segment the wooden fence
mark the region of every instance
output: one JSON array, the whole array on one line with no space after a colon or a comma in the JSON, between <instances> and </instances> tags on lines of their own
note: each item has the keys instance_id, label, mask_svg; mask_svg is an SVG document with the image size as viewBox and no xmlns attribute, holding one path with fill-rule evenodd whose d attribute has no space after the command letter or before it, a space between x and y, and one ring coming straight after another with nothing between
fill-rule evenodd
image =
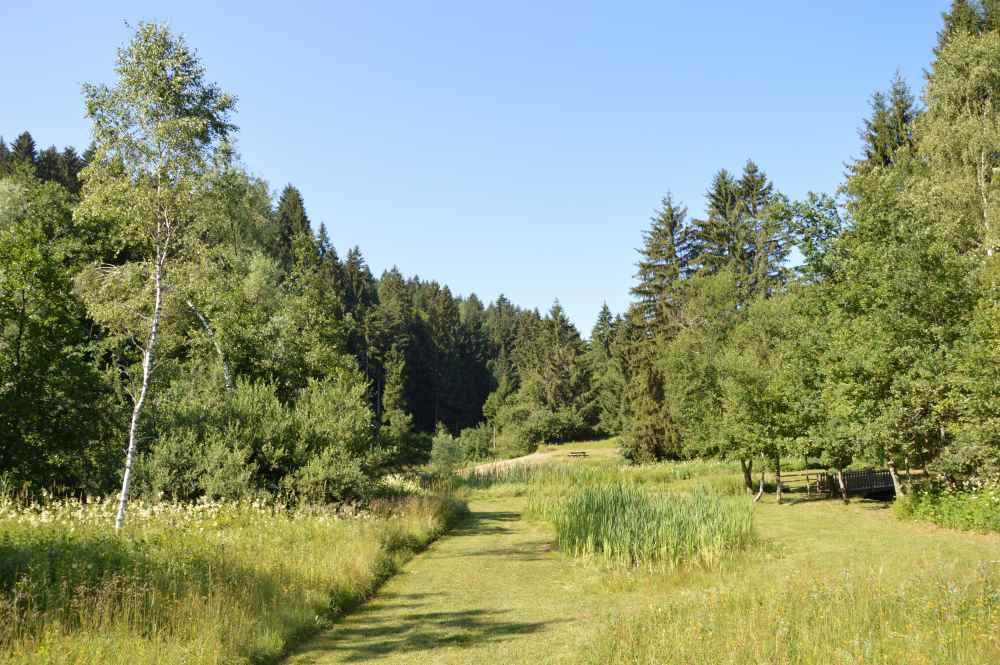
<instances>
[{"instance_id":1,"label":"wooden fence","mask_svg":"<svg viewBox=\"0 0 1000 665\"><path fill-rule=\"evenodd\" d=\"M841 490L837 475L824 470L781 473L780 480L783 491L798 492L805 492L808 496L839 495ZM852 470L843 472L844 492L849 496L894 496L894 487L890 471L883 469L871 469L869 470Z\"/></svg>"}]
</instances>

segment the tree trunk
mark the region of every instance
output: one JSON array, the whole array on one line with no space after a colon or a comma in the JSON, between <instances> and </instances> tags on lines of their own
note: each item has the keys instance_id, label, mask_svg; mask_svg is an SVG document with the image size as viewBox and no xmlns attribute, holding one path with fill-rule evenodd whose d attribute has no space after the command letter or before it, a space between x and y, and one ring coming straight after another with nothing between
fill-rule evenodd
<instances>
[{"instance_id":1,"label":"tree trunk","mask_svg":"<svg viewBox=\"0 0 1000 665\"><path fill-rule=\"evenodd\" d=\"M895 496L897 497L903 496L904 492L903 488L898 475L894 460L890 457L887 462L887 466L892 480Z\"/></svg>"},{"instance_id":2,"label":"tree trunk","mask_svg":"<svg viewBox=\"0 0 1000 665\"><path fill-rule=\"evenodd\" d=\"M752 473L753 463L752 459L745 459L741 458L740 463L747 492L752 495L754 492Z\"/></svg>"},{"instance_id":3,"label":"tree trunk","mask_svg":"<svg viewBox=\"0 0 1000 665\"><path fill-rule=\"evenodd\" d=\"M987 150L981 150L980 161L977 167L977 180L982 203L983 225L983 238L987 257L990 258L994 255L993 240L990 226L989 209L988 172L991 170L987 162Z\"/></svg>"},{"instance_id":4,"label":"tree trunk","mask_svg":"<svg viewBox=\"0 0 1000 665\"><path fill-rule=\"evenodd\" d=\"M139 395L135 402L131 417L125 467L118 509L115 521L115 530L120 530L124 524L135 460L140 419L149 389L154 361L163 301L162 275L164 256L158 253L154 270L154 306L151 329L144 352L142 384Z\"/></svg>"},{"instance_id":5,"label":"tree trunk","mask_svg":"<svg viewBox=\"0 0 1000 665\"><path fill-rule=\"evenodd\" d=\"M208 337L213 344L222 366L225 385L227 392L233 392L234 388L230 367L220 344L209 323L202 313L197 309L192 300L187 299L186 303L198 319Z\"/></svg>"},{"instance_id":6,"label":"tree trunk","mask_svg":"<svg viewBox=\"0 0 1000 665\"><path fill-rule=\"evenodd\" d=\"M776 455L775 462L776 492L776 501L780 506L782 499L782 487L781 476L780 457Z\"/></svg>"},{"instance_id":7,"label":"tree trunk","mask_svg":"<svg viewBox=\"0 0 1000 665\"><path fill-rule=\"evenodd\" d=\"M758 502L762 497L764 493L765 485L765 466L762 459L760 471L760 476L759 489L753 499L754 503Z\"/></svg>"},{"instance_id":8,"label":"tree trunk","mask_svg":"<svg viewBox=\"0 0 1000 665\"><path fill-rule=\"evenodd\" d=\"M838 468L837 472L837 476L838 484L840 488L842 498L845 504L849 503L846 484L845 483L843 473L843 469Z\"/></svg>"}]
</instances>

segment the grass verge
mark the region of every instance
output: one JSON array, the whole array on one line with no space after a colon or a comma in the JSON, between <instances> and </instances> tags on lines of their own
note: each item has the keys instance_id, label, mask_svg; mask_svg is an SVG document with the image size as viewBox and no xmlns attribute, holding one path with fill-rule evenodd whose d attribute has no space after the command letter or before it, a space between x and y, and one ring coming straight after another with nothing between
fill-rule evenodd
<instances>
[{"instance_id":1,"label":"grass verge","mask_svg":"<svg viewBox=\"0 0 1000 665\"><path fill-rule=\"evenodd\" d=\"M449 528L465 513L465 505L448 496L421 496L384 502L362 517L344 519L322 510L289 510L259 505L228 505L220 504L132 506L128 527L118 535L111 530L112 503L57 502L26 508L0 503L0 663L140 664L274 662L286 651L371 595L403 562Z\"/></svg>"}]
</instances>

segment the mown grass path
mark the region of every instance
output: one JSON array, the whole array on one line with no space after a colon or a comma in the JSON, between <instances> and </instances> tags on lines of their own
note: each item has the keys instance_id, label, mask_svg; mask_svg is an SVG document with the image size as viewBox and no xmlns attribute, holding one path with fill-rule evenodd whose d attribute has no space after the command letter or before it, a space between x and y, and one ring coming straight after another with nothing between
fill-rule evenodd
<instances>
[{"instance_id":1,"label":"mown grass path","mask_svg":"<svg viewBox=\"0 0 1000 665\"><path fill-rule=\"evenodd\" d=\"M550 663L573 662L598 621L604 623L611 608L595 605L594 586L602 584L602 573L593 567L577 564L553 551L549 537L542 527L521 520L522 498L508 498L471 502L472 513L465 523L411 562L369 603L337 624L289 661L296 665L342 663Z\"/></svg>"},{"instance_id":2,"label":"mown grass path","mask_svg":"<svg viewBox=\"0 0 1000 665\"><path fill-rule=\"evenodd\" d=\"M524 498L507 497L471 501L472 514L463 524L406 565L373 600L326 631L287 662L297 665L319 665L339 663L424 664L524 664L585 662L616 618L668 605L674 606L674 620L691 639L705 639L697 622L705 618L703 606L714 607L719 594L752 583L767 597L780 597L784 593L848 575L890 575L903 585L910 575L941 569L942 579L955 579L959 571L1000 565L1000 536L960 533L917 523L898 522L881 503L820 501L783 506L760 503L755 520L763 545L743 560L731 562L721 571L687 569L651 574L641 571L613 574L594 565L573 560L554 551L545 526L521 520ZM780 662L767 648L781 649L780 644L751 646L735 638L718 646L728 657L743 653L752 662ZM809 608L790 597L787 617L790 622L807 621ZM994 654L982 653L961 662L994 663Z\"/></svg>"}]
</instances>

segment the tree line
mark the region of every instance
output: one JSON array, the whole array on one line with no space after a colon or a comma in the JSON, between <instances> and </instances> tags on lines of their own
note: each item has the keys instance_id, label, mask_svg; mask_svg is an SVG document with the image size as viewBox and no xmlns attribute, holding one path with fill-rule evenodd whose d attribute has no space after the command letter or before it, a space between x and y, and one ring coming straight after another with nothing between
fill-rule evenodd
<instances>
[{"instance_id":1,"label":"tree line","mask_svg":"<svg viewBox=\"0 0 1000 665\"><path fill-rule=\"evenodd\" d=\"M481 425L485 411L497 420L537 430L543 425L520 422L516 410L543 402L564 431L586 432L586 422L558 405L571 394L551 394L547 375L583 353L584 343L557 304L547 316L518 307L502 296L487 305L474 295L459 297L438 282L403 275L396 267L375 278L357 246L340 257L324 225L311 223L301 191L288 184L274 201L267 183L242 168L233 150L235 99L209 81L193 49L163 26L143 23L118 54L115 85L83 87L87 113L93 124L93 143L81 156L72 148L39 150L27 131L8 144L0 138L0 422L0 480L8 487L101 494L121 488L121 522L131 493L181 500L269 495L292 500L327 501L366 496L379 474L428 460L434 430L490 434L470 456L517 452L521 440ZM586 373L569 377L574 386L587 384Z\"/></svg>"},{"instance_id":2,"label":"tree line","mask_svg":"<svg viewBox=\"0 0 1000 665\"><path fill-rule=\"evenodd\" d=\"M631 306L622 318L604 312L594 332L601 428L624 435L626 455L636 461L693 456L720 456L741 461L749 487L755 462L780 470L781 458L804 458L837 470L856 462L931 469L952 482L1000 474L1000 290L996 252L1000 230L1000 4L956 1L947 13L919 104L898 74L887 91L874 93L861 133L863 152L848 165L847 179L835 197L811 193L804 201L789 201L751 160L736 174L721 170L707 187L705 216L691 219L683 205L667 195L645 234Z\"/></svg>"},{"instance_id":3,"label":"tree line","mask_svg":"<svg viewBox=\"0 0 1000 665\"><path fill-rule=\"evenodd\" d=\"M302 193L289 184L278 195L241 165L233 149L235 99L209 81L193 49L160 24L141 24L118 56L114 85L83 87L94 139L87 151L39 149L28 132L0 145L0 464L0 484L99 495L121 489L123 517L131 487L147 496L181 500L262 496L325 502L367 496L380 474L429 461L433 445L461 461L529 452L538 444L617 434L633 462L703 456L739 459L749 486L755 469L801 457L837 470L858 462L930 469L953 481L1000 473L1000 323L996 255L1000 206L1000 39L998 6L957 0L945 16L920 103L899 76L873 99L861 131L862 147L838 193L789 200L754 161L716 174L706 190L705 215L694 216L668 193L643 236L631 307L617 316L605 305L585 340L557 302L544 315L499 297L490 304L393 268L375 277L357 246L340 255L324 225L310 221Z\"/></svg>"}]
</instances>

